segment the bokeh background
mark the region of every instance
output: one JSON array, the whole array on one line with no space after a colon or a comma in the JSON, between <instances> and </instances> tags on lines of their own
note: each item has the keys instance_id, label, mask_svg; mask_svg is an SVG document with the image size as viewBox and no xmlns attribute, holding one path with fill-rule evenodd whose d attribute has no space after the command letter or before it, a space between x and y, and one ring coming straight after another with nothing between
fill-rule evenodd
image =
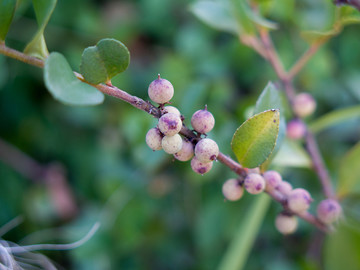
<instances>
[{"instance_id":1,"label":"bokeh background","mask_svg":"<svg viewBox=\"0 0 360 270\"><path fill-rule=\"evenodd\" d=\"M60 269L216 269L249 209L254 196L246 194L239 202L225 202L221 192L222 182L236 175L220 163L216 163L209 174L202 176L193 173L189 163L180 163L162 151L152 152L145 143L145 133L156 124L156 119L115 98L107 97L103 104L95 107L72 107L61 104L52 98L44 86L42 70L0 55L0 137L44 166L56 162L64 168L67 184L73 197L72 212L63 214L56 206L65 202L54 200L54 187L29 179L10 166L0 162L0 226L20 215L25 221L2 237L7 240L19 243L65 243L78 240L85 235L97 220L103 225L93 238L79 248L69 251L44 251L46 255L56 262ZM230 141L235 130L249 116L258 96L269 80L276 81L276 77L270 66L252 50L240 44L236 37L213 29L199 21L190 10L191 0L172 1L168 0L100 1L60 0L46 29L45 36L50 51L58 51L65 55L74 70L78 71L82 50L97 43L99 39L110 37L122 41L131 51L131 63L128 70L113 79L113 84L126 91L147 100L147 86L158 74L171 81L175 89L173 104L179 108L188 123L193 112L207 105L216 119L215 129L208 135L217 141L222 152L231 155ZM318 102L317 112L307 122L332 110L360 103L360 31L358 25L351 25L322 47L296 79L295 83L297 90L310 92ZM322 269L324 265L324 236L309 224L301 221L298 231L293 236L283 237L274 227L275 216L282 208L273 201L268 210L244 269ZM275 0L268 17L279 23L280 28L272 34L279 53L287 69L308 46L298 32L312 26L320 28L331 20L332 1L313 1ZM359 140L360 123L358 118L341 123L318 134L319 145L334 180L338 174L338 164L344 154ZM38 28L30 2L24 1L8 34L7 45L21 51ZM278 167L284 177L296 187L306 187L317 201L322 199L321 188L313 171L307 168ZM349 202L353 216L359 218L359 199L355 196ZM347 242L340 236L339 247L349 256L360 252L351 246L350 251L345 248ZM359 249L360 239L349 235Z\"/></svg>"}]
</instances>

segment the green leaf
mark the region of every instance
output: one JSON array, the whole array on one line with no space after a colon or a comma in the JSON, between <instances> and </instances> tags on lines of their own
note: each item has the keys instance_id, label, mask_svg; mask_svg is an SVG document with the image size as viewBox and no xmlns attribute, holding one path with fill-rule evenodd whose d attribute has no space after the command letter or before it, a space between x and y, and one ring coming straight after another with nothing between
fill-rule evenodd
<instances>
[{"instance_id":1,"label":"green leaf","mask_svg":"<svg viewBox=\"0 0 360 270\"><path fill-rule=\"evenodd\" d=\"M16 0L0 0L0 43L5 40L5 38L7 34L14 15L16 4Z\"/></svg>"},{"instance_id":2,"label":"green leaf","mask_svg":"<svg viewBox=\"0 0 360 270\"><path fill-rule=\"evenodd\" d=\"M83 53L80 67L80 71L84 77L86 81L92 84L97 84L108 81L117 74L122 72L126 70L129 64L130 60L130 55L128 50L126 46L122 43L114 39L102 39L94 46L86 48Z\"/></svg>"},{"instance_id":3,"label":"green leaf","mask_svg":"<svg viewBox=\"0 0 360 270\"><path fill-rule=\"evenodd\" d=\"M356 270L360 269L360 234L359 227L352 227L342 222L334 233L328 234L325 242L324 249L324 269L329 270L334 270L343 269L345 265L346 270Z\"/></svg>"},{"instance_id":4,"label":"green leaf","mask_svg":"<svg viewBox=\"0 0 360 270\"><path fill-rule=\"evenodd\" d=\"M199 19L209 26L214 28L220 30L234 34L237 36L240 32L240 27L238 23L231 10L231 7L229 1L210 1L204 0L206 1L197 1L190 5L190 9L193 14Z\"/></svg>"},{"instance_id":5,"label":"green leaf","mask_svg":"<svg viewBox=\"0 0 360 270\"><path fill-rule=\"evenodd\" d=\"M270 30L274 30L278 28L277 24L276 23L264 18L260 14L256 12L247 5L245 1L238 1L242 3L243 7L243 9L247 18L259 26L266 28Z\"/></svg>"},{"instance_id":6,"label":"green leaf","mask_svg":"<svg viewBox=\"0 0 360 270\"><path fill-rule=\"evenodd\" d=\"M272 165L282 167L293 167L306 168L310 168L312 164L311 160L309 156L300 143L292 140L285 139L280 149L277 154L272 161Z\"/></svg>"},{"instance_id":7,"label":"green leaf","mask_svg":"<svg viewBox=\"0 0 360 270\"><path fill-rule=\"evenodd\" d=\"M360 165L359 167L360 161L360 142L347 152L345 156L341 159L339 169L339 181L337 191L339 197L343 197L352 194L360 193Z\"/></svg>"},{"instance_id":8,"label":"green leaf","mask_svg":"<svg viewBox=\"0 0 360 270\"><path fill-rule=\"evenodd\" d=\"M104 95L99 91L95 88L77 79L72 70L70 66L64 56L60 53L54 52L49 55L45 62L44 73L44 79L46 86L54 98L63 103L69 105L96 105L102 103L104 99Z\"/></svg>"},{"instance_id":9,"label":"green leaf","mask_svg":"<svg viewBox=\"0 0 360 270\"><path fill-rule=\"evenodd\" d=\"M41 59L45 59L49 54L45 41L43 34L46 26L56 5L57 0L32 0L33 6L35 11L36 17L39 27L33 38L27 45L24 50L25 54L40 58Z\"/></svg>"},{"instance_id":10,"label":"green leaf","mask_svg":"<svg viewBox=\"0 0 360 270\"><path fill-rule=\"evenodd\" d=\"M274 148L278 136L279 128L280 113L278 109L273 109L255 115L243 123L236 131L233 137L231 144L232 149L240 163L245 167L252 168L260 166L270 155Z\"/></svg>"},{"instance_id":11,"label":"green leaf","mask_svg":"<svg viewBox=\"0 0 360 270\"><path fill-rule=\"evenodd\" d=\"M360 105L355 105L357 106L348 107L343 109L339 109L326 114L317 119L309 124L309 128L313 133L317 133L322 131L325 129L340 123L342 123L353 118L360 118Z\"/></svg>"},{"instance_id":12,"label":"green leaf","mask_svg":"<svg viewBox=\"0 0 360 270\"><path fill-rule=\"evenodd\" d=\"M269 205L271 201L270 197L264 194L261 194L256 197L253 202L246 215L243 219L239 227L238 231L234 237L228 249L224 255L222 259L218 268L220 270L241 270L244 266L248 257L266 213Z\"/></svg>"}]
</instances>

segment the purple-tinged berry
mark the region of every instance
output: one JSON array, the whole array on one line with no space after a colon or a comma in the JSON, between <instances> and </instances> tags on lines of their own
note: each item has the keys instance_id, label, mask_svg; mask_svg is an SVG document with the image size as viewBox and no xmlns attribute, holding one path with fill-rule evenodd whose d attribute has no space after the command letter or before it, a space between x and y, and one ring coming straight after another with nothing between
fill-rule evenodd
<instances>
[{"instance_id":1,"label":"purple-tinged berry","mask_svg":"<svg viewBox=\"0 0 360 270\"><path fill-rule=\"evenodd\" d=\"M244 181L244 186L247 191L252 194L258 194L264 191L265 187L266 184L264 179L261 175L257 174L248 174Z\"/></svg>"},{"instance_id":2,"label":"purple-tinged berry","mask_svg":"<svg viewBox=\"0 0 360 270\"><path fill-rule=\"evenodd\" d=\"M181 150L183 141L180 135L178 134L176 134L172 136L164 136L161 143L164 151L169 154L174 154L180 151Z\"/></svg>"},{"instance_id":3,"label":"purple-tinged berry","mask_svg":"<svg viewBox=\"0 0 360 270\"><path fill-rule=\"evenodd\" d=\"M275 225L278 231L283 234L285 235L293 233L297 229L298 221L296 217L292 215L279 214L276 218L275 223Z\"/></svg>"},{"instance_id":4,"label":"purple-tinged berry","mask_svg":"<svg viewBox=\"0 0 360 270\"><path fill-rule=\"evenodd\" d=\"M292 190L288 196L287 200L289 209L293 212L296 213L300 213L305 212L310 206L310 202L311 204L312 200L311 196L307 190L301 188L297 188L297 189Z\"/></svg>"},{"instance_id":5,"label":"purple-tinged berry","mask_svg":"<svg viewBox=\"0 0 360 270\"><path fill-rule=\"evenodd\" d=\"M160 150L162 149L161 142L163 137L158 128L153 128L149 130L146 135L146 144L153 150Z\"/></svg>"},{"instance_id":6,"label":"purple-tinged berry","mask_svg":"<svg viewBox=\"0 0 360 270\"><path fill-rule=\"evenodd\" d=\"M311 115L315 110L316 108L316 102L312 96L313 95L311 95L307 93L302 93L295 96L293 104L293 110L297 116L304 117Z\"/></svg>"},{"instance_id":7,"label":"purple-tinged berry","mask_svg":"<svg viewBox=\"0 0 360 270\"><path fill-rule=\"evenodd\" d=\"M187 161L191 159L194 155L194 148L193 144L189 141L187 141L183 140L182 147L180 151L175 153L174 156L177 160L182 161Z\"/></svg>"},{"instance_id":8,"label":"purple-tinged berry","mask_svg":"<svg viewBox=\"0 0 360 270\"><path fill-rule=\"evenodd\" d=\"M202 175L206 173L211 170L212 166L213 166L213 162L210 162L204 163L198 160L195 155L195 157L192 158L191 162L191 166L194 172L195 172Z\"/></svg>"},{"instance_id":9,"label":"purple-tinged berry","mask_svg":"<svg viewBox=\"0 0 360 270\"><path fill-rule=\"evenodd\" d=\"M288 182L284 180L276 187L277 188L275 189L279 191L279 192L285 196L288 196L291 192L293 190L292 185Z\"/></svg>"},{"instance_id":10,"label":"purple-tinged berry","mask_svg":"<svg viewBox=\"0 0 360 270\"><path fill-rule=\"evenodd\" d=\"M182 126L182 122L181 118L177 115L173 113L169 113L162 115L159 119L158 126L159 130L165 135L168 136L172 136L176 134L181 130Z\"/></svg>"},{"instance_id":11,"label":"purple-tinged berry","mask_svg":"<svg viewBox=\"0 0 360 270\"><path fill-rule=\"evenodd\" d=\"M170 113L172 113L178 115L180 118L181 114L180 112L176 107L172 106L167 106L163 108L163 114Z\"/></svg>"},{"instance_id":12,"label":"purple-tinged berry","mask_svg":"<svg viewBox=\"0 0 360 270\"><path fill-rule=\"evenodd\" d=\"M287 131L286 129L287 137L295 140L303 138L306 132L306 128L305 124L301 120L295 119L293 120L291 120L287 125Z\"/></svg>"},{"instance_id":13,"label":"purple-tinged berry","mask_svg":"<svg viewBox=\"0 0 360 270\"><path fill-rule=\"evenodd\" d=\"M205 139L202 139L196 144L195 149L195 155L197 159L204 163L209 162L216 160L217 157L219 153L219 148L217 144L214 140L207 138L203 138Z\"/></svg>"},{"instance_id":14,"label":"purple-tinged berry","mask_svg":"<svg viewBox=\"0 0 360 270\"><path fill-rule=\"evenodd\" d=\"M222 192L226 200L235 201L240 199L243 195L244 191L244 188L242 187L237 179L230 179L225 182L224 183L222 187Z\"/></svg>"},{"instance_id":15,"label":"purple-tinged berry","mask_svg":"<svg viewBox=\"0 0 360 270\"><path fill-rule=\"evenodd\" d=\"M199 133L204 134L212 130L215 124L215 120L213 116L207 109L207 107L204 108L206 109L196 111L192 116L191 120L191 124L194 130L198 132Z\"/></svg>"},{"instance_id":16,"label":"purple-tinged berry","mask_svg":"<svg viewBox=\"0 0 360 270\"><path fill-rule=\"evenodd\" d=\"M282 178L280 174L276 171L270 170L272 171L266 171L263 175L264 178L266 183L266 189L267 191L271 191L275 189L282 181Z\"/></svg>"},{"instance_id":17,"label":"purple-tinged berry","mask_svg":"<svg viewBox=\"0 0 360 270\"><path fill-rule=\"evenodd\" d=\"M152 82L151 83L148 88L148 94L151 100L159 104L163 104L168 102L172 98L174 94L174 90L173 86L168 80L160 78L160 75L158 75L158 79L157 79Z\"/></svg>"},{"instance_id":18,"label":"purple-tinged berry","mask_svg":"<svg viewBox=\"0 0 360 270\"><path fill-rule=\"evenodd\" d=\"M342 209L340 205L336 200L331 199L327 199L320 202L317 208L317 215L320 221L321 221L326 224L330 224L338 220L342 212Z\"/></svg>"}]
</instances>

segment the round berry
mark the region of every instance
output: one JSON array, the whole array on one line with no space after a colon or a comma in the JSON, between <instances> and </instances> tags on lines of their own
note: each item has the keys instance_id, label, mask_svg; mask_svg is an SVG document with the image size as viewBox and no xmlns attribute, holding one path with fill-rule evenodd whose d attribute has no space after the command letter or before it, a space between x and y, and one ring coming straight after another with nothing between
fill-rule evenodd
<instances>
[{"instance_id":1,"label":"round berry","mask_svg":"<svg viewBox=\"0 0 360 270\"><path fill-rule=\"evenodd\" d=\"M211 170L212 166L213 166L213 162L210 162L204 163L198 160L195 155L195 157L192 158L191 162L191 166L194 172L195 172L202 175L206 173Z\"/></svg>"},{"instance_id":2,"label":"round berry","mask_svg":"<svg viewBox=\"0 0 360 270\"><path fill-rule=\"evenodd\" d=\"M146 144L153 150L161 150L162 148L161 144L162 138L163 137L158 128L153 128L149 130L146 135Z\"/></svg>"},{"instance_id":3,"label":"round berry","mask_svg":"<svg viewBox=\"0 0 360 270\"><path fill-rule=\"evenodd\" d=\"M237 179L229 179L223 184L222 188L222 192L224 196L227 200L234 201L238 200L242 197L244 192L244 188L242 187Z\"/></svg>"},{"instance_id":4,"label":"round berry","mask_svg":"<svg viewBox=\"0 0 360 270\"><path fill-rule=\"evenodd\" d=\"M176 134L180 131L182 127L182 123L181 118L177 115L173 113L169 113L162 115L159 119L158 126L159 130L165 135L168 136L172 136Z\"/></svg>"},{"instance_id":5,"label":"round berry","mask_svg":"<svg viewBox=\"0 0 360 270\"><path fill-rule=\"evenodd\" d=\"M252 194L258 194L264 191L265 187L265 181L263 177L261 175L251 173L253 174L248 174L244 181L244 186L247 191Z\"/></svg>"},{"instance_id":6,"label":"round berry","mask_svg":"<svg viewBox=\"0 0 360 270\"><path fill-rule=\"evenodd\" d=\"M176 134L172 136L164 136L161 143L164 151L169 154L175 154L175 153L180 151L182 147L182 141L183 143L181 136L178 134Z\"/></svg>"},{"instance_id":7,"label":"round berry","mask_svg":"<svg viewBox=\"0 0 360 270\"><path fill-rule=\"evenodd\" d=\"M305 212L310 206L310 202L311 204L312 200L311 196L307 190L301 188L297 188L297 189L292 190L288 196L288 205L289 209L295 213L300 213Z\"/></svg>"},{"instance_id":8,"label":"round berry","mask_svg":"<svg viewBox=\"0 0 360 270\"><path fill-rule=\"evenodd\" d=\"M205 139L202 139L196 144L195 149L195 155L197 159L204 163L209 162L216 160L217 157L219 153L219 148L217 144L214 140L207 138L203 138Z\"/></svg>"},{"instance_id":9,"label":"round berry","mask_svg":"<svg viewBox=\"0 0 360 270\"><path fill-rule=\"evenodd\" d=\"M304 117L311 115L315 110L316 108L316 102L312 96L313 95L311 95L307 93L302 93L295 96L293 104L293 110L297 116Z\"/></svg>"},{"instance_id":10,"label":"round berry","mask_svg":"<svg viewBox=\"0 0 360 270\"><path fill-rule=\"evenodd\" d=\"M293 120L292 120L287 124L286 131L287 137L291 139L299 139L303 138L306 132L306 128L305 124L301 120L295 119Z\"/></svg>"},{"instance_id":11,"label":"round berry","mask_svg":"<svg viewBox=\"0 0 360 270\"><path fill-rule=\"evenodd\" d=\"M195 131L197 131L199 133L204 134L212 130L215 124L215 120L213 116L207 109L207 107L204 108L206 109L196 111L192 116L191 120L191 124Z\"/></svg>"},{"instance_id":12,"label":"round berry","mask_svg":"<svg viewBox=\"0 0 360 270\"><path fill-rule=\"evenodd\" d=\"M273 171L266 171L263 175L264 178L266 183L266 189L267 191L271 191L275 189L282 181L282 179L281 175L277 172L272 170Z\"/></svg>"},{"instance_id":13,"label":"round berry","mask_svg":"<svg viewBox=\"0 0 360 270\"><path fill-rule=\"evenodd\" d=\"M180 112L176 107L172 106L167 106L163 108L163 114L170 113L172 113L178 115L180 118L181 114Z\"/></svg>"},{"instance_id":14,"label":"round berry","mask_svg":"<svg viewBox=\"0 0 360 270\"><path fill-rule=\"evenodd\" d=\"M148 94L151 100L159 104L163 104L167 102L172 98L174 94L174 90L173 85L167 80L159 77L161 76L159 74L157 79L152 82L151 83L148 88Z\"/></svg>"},{"instance_id":15,"label":"round berry","mask_svg":"<svg viewBox=\"0 0 360 270\"><path fill-rule=\"evenodd\" d=\"M285 235L293 233L297 228L298 222L297 218L295 216L291 215L291 216L283 214L279 214L276 218L275 223L275 225L278 231L283 234Z\"/></svg>"},{"instance_id":16,"label":"round berry","mask_svg":"<svg viewBox=\"0 0 360 270\"><path fill-rule=\"evenodd\" d=\"M193 144L189 141L187 141L183 140L182 147L180 151L175 153L174 156L177 160L182 161L187 161L191 159L194 155L194 148Z\"/></svg>"},{"instance_id":17,"label":"round berry","mask_svg":"<svg viewBox=\"0 0 360 270\"><path fill-rule=\"evenodd\" d=\"M320 220L324 223L326 224L330 224L338 220L342 212L342 209L340 205L336 200L331 199L327 199L320 202L317 208L317 215L319 219Z\"/></svg>"},{"instance_id":18,"label":"round berry","mask_svg":"<svg viewBox=\"0 0 360 270\"><path fill-rule=\"evenodd\" d=\"M292 189L292 185L288 182L283 180L276 188L276 190L277 190L284 195L287 196L291 193Z\"/></svg>"}]
</instances>

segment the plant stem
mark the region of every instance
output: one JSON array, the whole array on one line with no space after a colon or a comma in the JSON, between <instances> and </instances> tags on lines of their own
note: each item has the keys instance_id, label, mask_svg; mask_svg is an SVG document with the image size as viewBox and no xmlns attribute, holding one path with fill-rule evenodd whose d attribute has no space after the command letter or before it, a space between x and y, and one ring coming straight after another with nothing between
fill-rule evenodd
<instances>
[{"instance_id":1,"label":"plant stem","mask_svg":"<svg viewBox=\"0 0 360 270\"><path fill-rule=\"evenodd\" d=\"M44 67L44 61L35 57L29 56L23 53L13 49L6 46L5 43L0 43L0 53L4 55L29 64L42 68Z\"/></svg>"}]
</instances>

